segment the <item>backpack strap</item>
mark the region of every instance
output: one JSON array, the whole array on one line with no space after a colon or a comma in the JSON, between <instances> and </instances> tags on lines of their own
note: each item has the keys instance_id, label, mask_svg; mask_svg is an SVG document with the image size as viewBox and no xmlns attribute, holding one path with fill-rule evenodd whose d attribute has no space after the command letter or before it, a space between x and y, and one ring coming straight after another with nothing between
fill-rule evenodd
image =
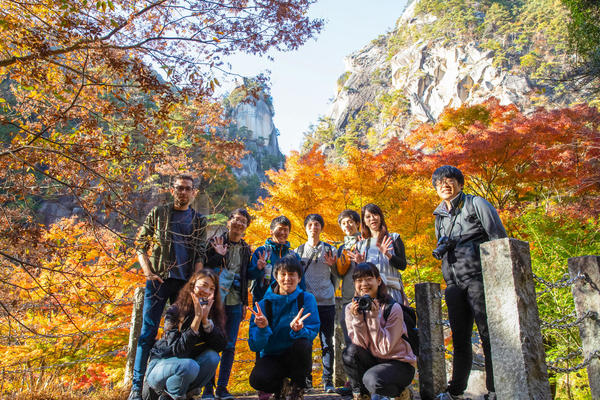
<instances>
[{"instance_id":1,"label":"backpack strap","mask_svg":"<svg viewBox=\"0 0 600 400\"><path fill-rule=\"evenodd\" d=\"M387 302L384 309L383 314L384 320L387 322L389 316L391 312L393 306L396 302L396 301L392 299L392 300Z\"/></svg>"},{"instance_id":2,"label":"backpack strap","mask_svg":"<svg viewBox=\"0 0 600 400\"><path fill-rule=\"evenodd\" d=\"M297 306L299 311L304 305L304 291L301 291L298 296L296 300L297 302Z\"/></svg>"},{"instance_id":3,"label":"backpack strap","mask_svg":"<svg viewBox=\"0 0 600 400\"><path fill-rule=\"evenodd\" d=\"M273 314L272 306L272 302L270 300L266 299L264 301L265 315L268 321L269 325L271 325Z\"/></svg>"}]
</instances>

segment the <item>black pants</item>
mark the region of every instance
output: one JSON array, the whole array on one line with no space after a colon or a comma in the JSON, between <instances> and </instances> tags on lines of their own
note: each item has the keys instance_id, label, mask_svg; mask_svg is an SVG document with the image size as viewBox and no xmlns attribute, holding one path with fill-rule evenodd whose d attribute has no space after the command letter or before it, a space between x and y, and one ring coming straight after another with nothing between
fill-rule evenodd
<instances>
[{"instance_id":1,"label":"black pants","mask_svg":"<svg viewBox=\"0 0 600 400\"><path fill-rule=\"evenodd\" d=\"M305 379L311 369L312 365L311 354L312 356L312 343L306 339L296 339L290 347L283 353L276 355L266 355L258 359L250 375L249 382L254 389L269 393L278 393L281 391L283 379L289 377L294 385L304 388L306 383Z\"/></svg>"},{"instance_id":2,"label":"black pants","mask_svg":"<svg viewBox=\"0 0 600 400\"><path fill-rule=\"evenodd\" d=\"M387 360L374 357L368 350L354 344L350 344L343 352L343 363L346 373L351 381L353 392L358 393L359 391L364 394L370 393L390 397L394 397L399 396L406 387L410 384L414 377L415 369L411 364L397 360Z\"/></svg>"},{"instance_id":3,"label":"black pants","mask_svg":"<svg viewBox=\"0 0 600 400\"><path fill-rule=\"evenodd\" d=\"M446 303L447 304L454 349L452 378L447 389L452 395L458 395L463 393L467 386L473 359L471 339L474 321L477 325L483 348L485 358L486 386L489 391L494 391L494 384L488 325L485 302L483 282L474 278L467 283L460 286L452 285L447 286L445 293Z\"/></svg>"}]
</instances>

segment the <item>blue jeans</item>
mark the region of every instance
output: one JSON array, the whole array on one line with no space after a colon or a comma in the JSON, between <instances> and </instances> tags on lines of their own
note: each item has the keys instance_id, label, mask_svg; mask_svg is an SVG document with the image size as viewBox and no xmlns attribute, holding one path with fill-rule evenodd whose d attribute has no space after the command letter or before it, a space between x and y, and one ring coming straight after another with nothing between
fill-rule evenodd
<instances>
[{"instance_id":1,"label":"blue jeans","mask_svg":"<svg viewBox=\"0 0 600 400\"><path fill-rule=\"evenodd\" d=\"M242 311L243 307L242 303L237 305L225 305L226 323L225 328L228 342L222 353L222 357L219 369L219 376L217 386L223 388L227 387L234 359L236 342L238 337L239 327L242 320Z\"/></svg>"},{"instance_id":2,"label":"blue jeans","mask_svg":"<svg viewBox=\"0 0 600 400\"><path fill-rule=\"evenodd\" d=\"M175 279L165 279L162 284L157 281L146 280L143 310L143 323L137 345L133 374L132 385L132 389L141 390L149 356L151 349L155 342L162 314L168 299L170 304L174 303L181 288L185 285L186 281Z\"/></svg>"},{"instance_id":3,"label":"blue jeans","mask_svg":"<svg viewBox=\"0 0 600 400\"><path fill-rule=\"evenodd\" d=\"M148 384L152 389L158 393L167 392L173 399L185 399L187 393L204 386L214 375L220 359L218 353L213 350L206 350L194 359L173 357L164 359L154 359L150 361L146 378Z\"/></svg>"}]
</instances>

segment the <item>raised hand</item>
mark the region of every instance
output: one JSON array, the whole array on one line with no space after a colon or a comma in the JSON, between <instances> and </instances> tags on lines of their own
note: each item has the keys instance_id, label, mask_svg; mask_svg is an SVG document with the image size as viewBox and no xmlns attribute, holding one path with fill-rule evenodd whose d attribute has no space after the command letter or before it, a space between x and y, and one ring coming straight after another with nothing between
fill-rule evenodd
<instances>
[{"instance_id":1,"label":"raised hand","mask_svg":"<svg viewBox=\"0 0 600 400\"><path fill-rule=\"evenodd\" d=\"M334 266L336 262L337 258L336 254L333 251L329 250L330 251L325 251L324 256L325 263L330 266Z\"/></svg>"},{"instance_id":2,"label":"raised hand","mask_svg":"<svg viewBox=\"0 0 600 400\"><path fill-rule=\"evenodd\" d=\"M352 261L358 264L359 263L364 262L366 259L366 257L364 253L360 253L360 252L356 250L354 251L349 251L347 254L348 258Z\"/></svg>"},{"instance_id":3,"label":"raised hand","mask_svg":"<svg viewBox=\"0 0 600 400\"><path fill-rule=\"evenodd\" d=\"M379 251L387 257L390 258L391 256L390 250L392 247L393 240L392 239L389 235L386 235L383 239L380 244L377 245Z\"/></svg>"},{"instance_id":4,"label":"raised hand","mask_svg":"<svg viewBox=\"0 0 600 400\"><path fill-rule=\"evenodd\" d=\"M311 313L309 313L303 316L302 315L304 311L304 308L301 308L295 318L291 321L290 326L291 329L296 332L300 331L304 326L303 321L311 315Z\"/></svg>"},{"instance_id":5,"label":"raised hand","mask_svg":"<svg viewBox=\"0 0 600 400\"><path fill-rule=\"evenodd\" d=\"M263 270L267 263L267 254L268 254L266 250L263 251L263 252L259 254L257 262L257 266L259 270Z\"/></svg>"},{"instance_id":6,"label":"raised hand","mask_svg":"<svg viewBox=\"0 0 600 400\"><path fill-rule=\"evenodd\" d=\"M224 241L223 237L215 237L211 242L211 244L213 248L216 252L222 256L225 256L226 253L229 245L225 244L224 245Z\"/></svg>"},{"instance_id":7,"label":"raised hand","mask_svg":"<svg viewBox=\"0 0 600 400\"><path fill-rule=\"evenodd\" d=\"M260 328L264 328L268 326L268 320L264 314L263 314L258 302L255 303L255 304L257 311L255 311L251 308L247 306L247 310L254 315L255 319L254 321L256 325Z\"/></svg>"}]
</instances>

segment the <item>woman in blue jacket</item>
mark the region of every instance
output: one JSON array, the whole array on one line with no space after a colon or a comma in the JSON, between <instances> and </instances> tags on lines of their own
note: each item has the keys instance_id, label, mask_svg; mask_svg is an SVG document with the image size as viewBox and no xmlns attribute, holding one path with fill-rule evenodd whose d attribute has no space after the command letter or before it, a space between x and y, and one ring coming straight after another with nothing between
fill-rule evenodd
<instances>
[{"instance_id":1,"label":"woman in blue jacket","mask_svg":"<svg viewBox=\"0 0 600 400\"><path fill-rule=\"evenodd\" d=\"M305 379L312 367L311 353L312 349L312 342L318 333L320 325L315 297L299 287L302 271L302 266L295 255L288 255L276 262L274 275L276 282L270 285L263 299L257 303L250 322L249 347L260 355L250 376L250 384L257 390L275 394L275 400L284 399L289 393L289 400L302 400L306 383ZM287 385L289 377L291 384Z\"/></svg>"},{"instance_id":2,"label":"woman in blue jacket","mask_svg":"<svg viewBox=\"0 0 600 400\"><path fill-rule=\"evenodd\" d=\"M218 352L222 351L227 343L224 332L224 315L222 302L219 293L218 275L210 269L204 269L195 274L181 290L176 301L167 311L165 318L164 336L152 348L142 395L145 400L162 399L184 399L200 392L201 388L214 376L219 360Z\"/></svg>"}]
</instances>

